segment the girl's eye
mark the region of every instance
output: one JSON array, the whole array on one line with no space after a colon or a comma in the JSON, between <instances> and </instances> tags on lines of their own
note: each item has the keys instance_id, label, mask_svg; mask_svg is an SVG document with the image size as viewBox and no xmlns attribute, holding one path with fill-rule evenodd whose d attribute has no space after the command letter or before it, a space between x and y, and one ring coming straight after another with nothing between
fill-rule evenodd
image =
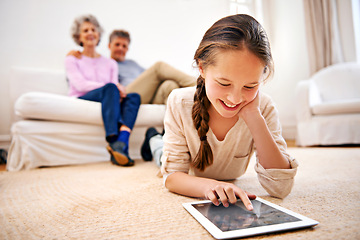
<instances>
[{"instance_id":1,"label":"girl's eye","mask_svg":"<svg viewBox=\"0 0 360 240\"><path fill-rule=\"evenodd\" d=\"M224 87L229 86L231 85L229 84L225 84L218 81L218 84L222 86L226 86Z\"/></svg>"},{"instance_id":2,"label":"girl's eye","mask_svg":"<svg viewBox=\"0 0 360 240\"><path fill-rule=\"evenodd\" d=\"M248 86L244 86L245 89L249 89L250 90L255 88L257 86L250 86L252 87Z\"/></svg>"}]
</instances>

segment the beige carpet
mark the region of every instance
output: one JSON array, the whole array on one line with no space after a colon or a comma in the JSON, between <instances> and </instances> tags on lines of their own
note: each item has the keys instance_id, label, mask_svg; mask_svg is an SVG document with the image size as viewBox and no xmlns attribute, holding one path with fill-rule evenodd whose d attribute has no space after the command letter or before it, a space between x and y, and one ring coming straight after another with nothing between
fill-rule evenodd
<instances>
[{"instance_id":1,"label":"beige carpet","mask_svg":"<svg viewBox=\"0 0 360 240\"><path fill-rule=\"evenodd\" d=\"M195 200L168 192L162 185L162 179L156 176L158 169L153 162L144 162L138 159L136 166L128 168L119 167L106 163L77 166L46 168L20 172L0 172L0 239L213 239L184 209L181 203ZM360 148L289 148L289 152L298 159L300 165L292 193L283 200L269 197L259 184L251 162L247 173L235 183L267 200L319 221L319 225L313 229L307 229L289 232L258 236L253 239L360 239Z\"/></svg>"}]
</instances>

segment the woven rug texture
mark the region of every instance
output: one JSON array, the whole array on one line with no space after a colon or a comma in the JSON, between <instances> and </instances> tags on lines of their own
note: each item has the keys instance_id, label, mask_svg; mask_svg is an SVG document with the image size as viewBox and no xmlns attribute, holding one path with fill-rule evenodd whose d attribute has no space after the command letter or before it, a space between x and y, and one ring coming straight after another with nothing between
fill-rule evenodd
<instances>
[{"instance_id":1,"label":"woven rug texture","mask_svg":"<svg viewBox=\"0 0 360 240\"><path fill-rule=\"evenodd\" d=\"M118 167L108 162L85 165L44 168L18 172L0 172L0 239L200 239L213 239L211 235L182 207L182 203L198 200L172 193L164 188L162 178L156 177L159 170L155 163L136 160L136 165L132 167ZM284 199L271 198L260 185L253 167L255 162L253 158L245 175L235 181L238 186L269 201L321 222L314 228L256 236L250 239L360 239L360 147L329 148L288 148L289 153L297 159L300 164L293 189L289 196Z\"/></svg>"}]
</instances>

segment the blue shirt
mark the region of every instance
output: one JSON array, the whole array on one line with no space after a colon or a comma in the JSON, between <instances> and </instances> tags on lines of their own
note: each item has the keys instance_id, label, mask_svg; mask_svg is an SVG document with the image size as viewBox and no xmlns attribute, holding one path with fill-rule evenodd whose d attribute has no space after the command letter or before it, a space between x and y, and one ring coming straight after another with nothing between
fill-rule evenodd
<instances>
[{"instance_id":1,"label":"blue shirt","mask_svg":"<svg viewBox=\"0 0 360 240\"><path fill-rule=\"evenodd\" d=\"M122 62L117 62L118 66L118 79L119 83L125 86L126 86L135 80L145 69L139 65L139 64L132 60L126 60Z\"/></svg>"}]
</instances>

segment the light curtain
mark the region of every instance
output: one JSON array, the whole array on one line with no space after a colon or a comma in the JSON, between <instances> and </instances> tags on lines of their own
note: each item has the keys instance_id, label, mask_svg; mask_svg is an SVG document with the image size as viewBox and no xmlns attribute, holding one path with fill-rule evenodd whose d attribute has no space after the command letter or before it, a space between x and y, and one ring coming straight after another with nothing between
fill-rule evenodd
<instances>
[{"instance_id":1,"label":"light curtain","mask_svg":"<svg viewBox=\"0 0 360 240\"><path fill-rule=\"evenodd\" d=\"M337 0L304 0L304 7L306 26L307 41L309 54L310 72L312 74L327 66L344 61L343 53L340 38L337 9Z\"/></svg>"}]
</instances>

